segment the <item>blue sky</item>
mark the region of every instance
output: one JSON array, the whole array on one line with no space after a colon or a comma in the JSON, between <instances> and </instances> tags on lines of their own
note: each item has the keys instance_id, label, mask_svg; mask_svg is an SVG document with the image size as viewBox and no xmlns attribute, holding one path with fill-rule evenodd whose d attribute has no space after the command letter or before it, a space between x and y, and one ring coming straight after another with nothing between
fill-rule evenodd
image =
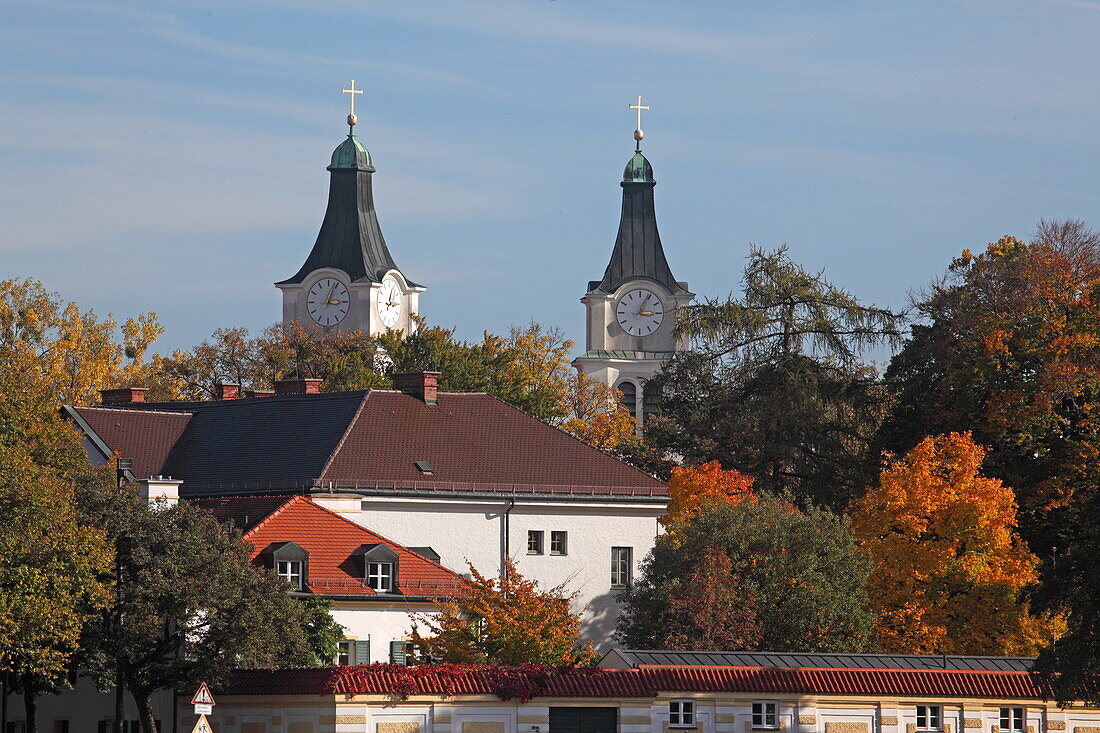
<instances>
[{"instance_id":1,"label":"blue sky","mask_svg":"<svg viewBox=\"0 0 1100 733\"><path fill-rule=\"evenodd\" d=\"M1028 236L1039 218L1078 217L1099 225L1100 1L984 0L909 3L664 0L356 0L74 2L4 0L0 10L0 277L30 276L99 313L157 312L167 329L160 348L191 345L221 326L261 328L280 318L279 292L270 284L295 273L312 245L325 208L328 155L344 136L348 79L363 88L358 133L374 155L376 199L384 232L400 268L430 289L421 297L423 315L470 338L532 320L559 327L583 342L583 291L607 264L618 221L621 171L632 150L633 117L626 106L640 93L649 105L645 151L656 169L658 219L672 271L700 294L719 295L736 288L749 242L768 247L788 243L795 258L868 301L899 308L965 247L976 248L1007 233Z\"/></svg>"}]
</instances>

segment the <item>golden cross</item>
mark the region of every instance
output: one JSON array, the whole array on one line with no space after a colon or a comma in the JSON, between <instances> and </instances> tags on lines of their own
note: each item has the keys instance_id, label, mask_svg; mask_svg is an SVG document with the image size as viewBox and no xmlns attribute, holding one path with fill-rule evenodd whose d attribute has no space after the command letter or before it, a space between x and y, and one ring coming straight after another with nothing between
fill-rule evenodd
<instances>
[{"instance_id":1,"label":"golden cross","mask_svg":"<svg viewBox=\"0 0 1100 733\"><path fill-rule=\"evenodd\" d=\"M354 100L356 94L363 94L363 90L357 90L354 88L355 80L351 80L350 89L345 89L341 91L350 95L350 115L353 116L355 115L354 108Z\"/></svg>"},{"instance_id":2,"label":"golden cross","mask_svg":"<svg viewBox=\"0 0 1100 733\"><path fill-rule=\"evenodd\" d=\"M641 103L642 99L641 95L637 95L637 103L627 108L637 110L637 130L641 130L641 116L642 110L650 110L650 106L643 106Z\"/></svg>"}]
</instances>

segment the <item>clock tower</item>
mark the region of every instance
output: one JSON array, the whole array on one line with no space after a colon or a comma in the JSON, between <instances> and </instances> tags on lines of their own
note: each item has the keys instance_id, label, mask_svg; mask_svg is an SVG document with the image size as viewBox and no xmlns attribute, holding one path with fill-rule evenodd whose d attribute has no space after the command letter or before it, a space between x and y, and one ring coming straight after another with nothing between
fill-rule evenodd
<instances>
[{"instance_id":1,"label":"clock tower","mask_svg":"<svg viewBox=\"0 0 1100 733\"><path fill-rule=\"evenodd\" d=\"M378 222L372 192L372 177L375 171L370 153L354 134L357 117L354 112L354 95L363 93L352 82L349 93L352 101L348 136L333 152L329 166L330 184L327 209L316 241L304 264L294 276L275 284L282 292L284 325L296 321L332 329L360 330L372 336L394 329L411 333L415 328L414 316L418 314L419 296L426 289L411 281L399 270L389 251Z\"/></svg>"},{"instance_id":2,"label":"clock tower","mask_svg":"<svg viewBox=\"0 0 1100 733\"><path fill-rule=\"evenodd\" d=\"M686 283L675 280L665 256L655 220L653 168L639 148L642 137L641 118L641 97L631 109L638 109L638 125L635 131L636 150L625 169L622 183L622 209L619 229L610 261L601 280L590 282L582 301L587 310L586 351L574 360L573 366L591 378L618 388L623 396L623 404L632 411L641 426L660 398L646 389L645 384L674 353L687 348L687 340L674 334L678 309L690 303L694 297Z\"/></svg>"}]
</instances>

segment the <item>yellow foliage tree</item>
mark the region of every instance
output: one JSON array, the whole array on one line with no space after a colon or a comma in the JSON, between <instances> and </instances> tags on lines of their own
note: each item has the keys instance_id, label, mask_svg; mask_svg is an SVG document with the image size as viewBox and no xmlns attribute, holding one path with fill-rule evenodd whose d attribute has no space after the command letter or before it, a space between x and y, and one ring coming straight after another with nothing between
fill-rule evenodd
<instances>
[{"instance_id":1,"label":"yellow foliage tree","mask_svg":"<svg viewBox=\"0 0 1100 733\"><path fill-rule=\"evenodd\" d=\"M954 433L925 438L904 456L883 469L878 483L852 506L853 530L861 547L870 554L874 566L868 582L868 594L877 617L876 632L881 647L893 653L1002 655L1035 653L1040 641L1040 622L1031 616L1022 591L1036 582L1037 560L1016 532L1016 502L1013 490L996 479L980 475L986 451L974 442L970 433Z\"/></svg>"},{"instance_id":2,"label":"yellow foliage tree","mask_svg":"<svg viewBox=\"0 0 1100 733\"><path fill-rule=\"evenodd\" d=\"M124 322L119 333L119 326L110 314L101 321L92 310L82 310L75 302L64 302L57 294L48 292L40 282L30 279L0 280L0 347L4 347L11 367L39 376L60 404L85 404L97 401L99 389L133 383L143 374L145 354L163 331L154 313L145 313Z\"/></svg>"},{"instance_id":3,"label":"yellow foliage tree","mask_svg":"<svg viewBox=\"0 0 1100 733\"><path fill-rule=\"evenodd\" d=\"M714 503L738 504L755 496L752 489L754 479L735 470L724 470L718 461L712 461L696 466L679 466L672 469L669 484L669 496L668 513L659 520L671 534L676 534L677 528L687 525L706 505Z\"/></svg>"},{"instance_id":4,"label":"yellow foliage tree","mask_svg":"<svg viewBox=\"0 0 1100 733\"><path fill-rule=\"evenodd\" d=\"M570 608L576 593L569 594L562 585L543 591L537 582L521 576L511 558L505 558L502 576L497 579L487 578L469 564L472 580L468 595L459 596L440 604L438 615L414 615L413 643L421 657L442 657L444 662L512 665L539 664L555 666L578 666L591 664L597 659L590 644L579 642L580 615ZM419 627L427 628L430 636L422 636Z\"/></svg>"},{"instance_id":5,"label":"yellow foliage tree","mask_svg":"<svg viewBox=\"0 0 1100 733\"><path fill-rule=\"evenodd\" d=\"M574 372L567 380L564 401L569 416L560 427L585 442L604 451L612 451L627 442L635 440L637 436L637 422L627 409L620 402L621 394L618 390L606 384L591 379L581 372Z\"/></svg>"}]
</instances>

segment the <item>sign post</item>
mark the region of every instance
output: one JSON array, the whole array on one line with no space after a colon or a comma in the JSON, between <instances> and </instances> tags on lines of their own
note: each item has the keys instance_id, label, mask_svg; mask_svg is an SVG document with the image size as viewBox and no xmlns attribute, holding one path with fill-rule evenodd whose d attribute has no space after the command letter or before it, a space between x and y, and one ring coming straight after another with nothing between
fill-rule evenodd
<instances>
[{"instance_id":1,"label":"sign post","mask_svg":"<svg viewBox=\"0 0 1100 733\"><path fill-rule=\"evenodd\" d=\"M203 681L190 702L195 707L195 714L200 716L193 733L209 733L210 729L204 715L212 714L213 707L216 703L206 683ZM200 726L206 726L204 729Z\"/></svg>"}]
</instances>

